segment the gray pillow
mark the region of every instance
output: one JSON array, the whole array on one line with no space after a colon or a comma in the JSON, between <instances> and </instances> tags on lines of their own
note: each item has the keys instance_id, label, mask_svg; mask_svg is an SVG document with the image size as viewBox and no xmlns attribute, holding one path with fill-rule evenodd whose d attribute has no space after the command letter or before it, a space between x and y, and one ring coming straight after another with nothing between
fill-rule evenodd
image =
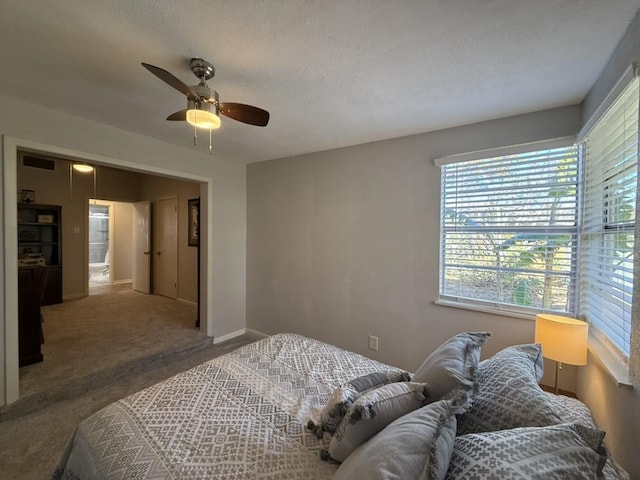
<instances>
[{"instance_id":1,"label":"gray pillow","mask_svg":"<svg viewBox=\"0 0 640 480\"><path fill-rule=\"evenodd\" d=\"M598 479L606 457L599 454L604 431L576 424L562 424L544 427L526 427L500 431L461 435L456 438L454 451L449 465L446 480L466 479L486 480L498 478L502 480L530 479L535 480L562 479Z\"/></svg>"},{"instance_id":2,"label":"gray pillow","mask_svg":"<svg viewBox=\"0 0 640 480\"><path fill-rule=\"evenodd\" d=\"M389 384L370 391L359 397L349 408L333 437L329 446L329 454L332 459L342 462L361 444L383 429L394 420L422 406L426 403L428 395L428 386L422 383L406 382L398 382Z\"/></svg>"},{"instance_id":3,"label":"gray pillow","mask_svg":"<svg viewBox=\"0 0 640 480\"><path fill-rule=\"evenodd\" d=\"M451 401L442 400L413 411L397 419L355 450L338 469L332 480L402 480L406 479L437 480L444 479L453 450L456 432L456 419Z\"/></svg>"},{"instance_id":4,"label":"gray pillow","mask_svg":"<svg viewBox=\"0 0 640 480\"><path fill-rule=\"evenodd\" d=\"M458 434L484 432L531 426L544 426L562 423L545 392L538 385L538 379L542 372L541 365L541 347L537 343L508 347L479 364L477 374L479 388L468 411L458 417Z\"/></svg>"},{"instance_id":5,"label":"gray pillow","mask_svg":"<svg viewBox=\"0 0 640 480\"><path fill-rule=\"evenodd\" d=\"M397 370L389 370L382 372L375 372L353 379L337 388L331 397L324 406L322 410L318 421L309 420L307 428L313 431L318 437L322 437L324 431L333 434L342 420L348 409L357 398L364 393L380 386L396 382L407 381L411 378L408 372Z\"/></svg>"},{"instance_id":6,"label":"gray pillow","mask_svg":"<svg viewBox=\"0 0 640 480\"><path fill-rule=\"evenodd\" d=\"M471 396L476 389L476 371L479 360L481 347L491 334L490 332L468 332L455 335L441 345L428 356L412 377L411 381L429 384L430 389L431 401L444 398L457 390L465 391Z\"/></svg>"}]
</instances>

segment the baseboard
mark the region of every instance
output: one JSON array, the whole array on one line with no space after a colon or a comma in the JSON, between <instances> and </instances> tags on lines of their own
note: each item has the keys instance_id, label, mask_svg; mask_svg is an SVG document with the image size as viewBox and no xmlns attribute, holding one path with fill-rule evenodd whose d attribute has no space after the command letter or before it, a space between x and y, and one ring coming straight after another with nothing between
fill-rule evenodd
<instances>
[{"instance_id":1,"label":"baseboard","mask_svg":"<svg viewBox=\"0 0 640 480\"><path fill-rule=\"evenodd\" d=\"M125 280L120 280L114 281L113 280L112 285L129 284L133 283L132 282L132 279L123 279Z\"/></svg>"},{"instance_id":2,"label":"baseboard","mask_svg":"<svg viewBox=\"0 0 640 480\"><path fill-rule=\"evenodd\" d=\"M74 294L64 295L62 298L63 301L73 300L83 298L87 296L87 294L85 293L78 293Z\"/></svg>"},{"instance_id":3,"label":"baseboard","mask_svg":"<svg viewBox=\"0 0 640 480\"><path fill-rule=\"evenodd\" d=\"M246 329L242 329L219 337L214 337L214 344L218 344L237 337L242 335L246 333Z\"/></svg>"},{"instance_id":4,"label":"baseboard","mask_svg":"<svg viewBox=\"0 0 640 480\"><path fill-rule=\"evenodd\" d=\"M246 333L251 334L256 336L265 337L269 336L269 335L261 331L246 328Z\"/></svg>"},{"instance_id":5,"label":"baseboard","mask_svg":"<svg viewBox=\"0 0 640 480\"><path fill-rule=\"evenodd\" d=\"M185 303L190 305L197 306L197 302L192 301L180 298L176 298L176 300L182 303Z\"/></svg>"}]
</instances>

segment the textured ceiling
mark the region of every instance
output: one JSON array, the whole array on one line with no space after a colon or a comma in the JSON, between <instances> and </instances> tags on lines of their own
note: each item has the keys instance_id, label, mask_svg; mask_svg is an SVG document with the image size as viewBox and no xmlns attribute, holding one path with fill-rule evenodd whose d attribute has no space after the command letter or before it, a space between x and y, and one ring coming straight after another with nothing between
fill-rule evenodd
<instances>
[{"instance_id":1,"label":"textured ceiling","mask_svg":"<svg viewBox=\"0 0 640 480\"><path fill-rule=\"evenodd\" d=\"M271 123L264 129L225 119L213 139L215 153L243 162L261 161L434 130L581 102L640 7L640 0L440 0L230 0L226 1L164 0L0 0L0 92L52 108L207 153L205 138L194 148L191 128L184 122L165 122L166 115L186 107L184 97L141 67L143 61L167 69L190 86L198 82L189 69L189 58L200 56L215 64L217 76L208 83L219 92L221 101L248 103L271 111Z\"/></svg>"}]
</instances>

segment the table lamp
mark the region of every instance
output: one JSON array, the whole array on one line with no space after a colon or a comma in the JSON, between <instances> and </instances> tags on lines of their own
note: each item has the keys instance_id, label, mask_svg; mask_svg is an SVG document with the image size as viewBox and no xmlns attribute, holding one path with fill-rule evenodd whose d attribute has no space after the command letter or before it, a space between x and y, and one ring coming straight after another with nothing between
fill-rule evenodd
<instances>
[{"instance_id":1,"label":"table lamp","mask_svg":"<svg viewBox=\"0 0 640 480\"><path fill-rule=\"evenodd\" d=\"M536 318L535 331L535 342L541 344L543 357L556 361L556 366L554 392L558 395L558 375L563 363L571 365L585 365L587 361L588 323L573 318L549 314L538 314Z\"/></svg>"}]
</instances>

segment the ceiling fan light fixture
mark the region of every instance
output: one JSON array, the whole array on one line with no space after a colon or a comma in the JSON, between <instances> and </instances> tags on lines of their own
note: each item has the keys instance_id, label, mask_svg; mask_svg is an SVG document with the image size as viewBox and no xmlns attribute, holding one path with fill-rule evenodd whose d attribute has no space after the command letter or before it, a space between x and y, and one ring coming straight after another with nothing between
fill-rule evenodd
<instances>
[{"instance_id":1,"label":"ceiling fan light fixture","mask_svg":"<svg viewBox=\"0 0 640 480\"><path fill-rule=\"evenodd\" d=\"M198 128L211 130L219 128L221 125L220 117L214 112L212 112L212 104L207 102L202 102L198 103L191 101L189 101L188 109L186 113L186 121L193 126Z\"/></svg>"},{"instance_id":2,"label":"ceiling fan light fixture","mask_svg":"<svg viewBox=\"0 0 640 480\"><path fill-rule=\"evenodd\" d=\"M93 171L94 167L90 165L86 164L74 163L73 165L73 169L81 173L89 173Z\"/></svg>"}]
</instances>

